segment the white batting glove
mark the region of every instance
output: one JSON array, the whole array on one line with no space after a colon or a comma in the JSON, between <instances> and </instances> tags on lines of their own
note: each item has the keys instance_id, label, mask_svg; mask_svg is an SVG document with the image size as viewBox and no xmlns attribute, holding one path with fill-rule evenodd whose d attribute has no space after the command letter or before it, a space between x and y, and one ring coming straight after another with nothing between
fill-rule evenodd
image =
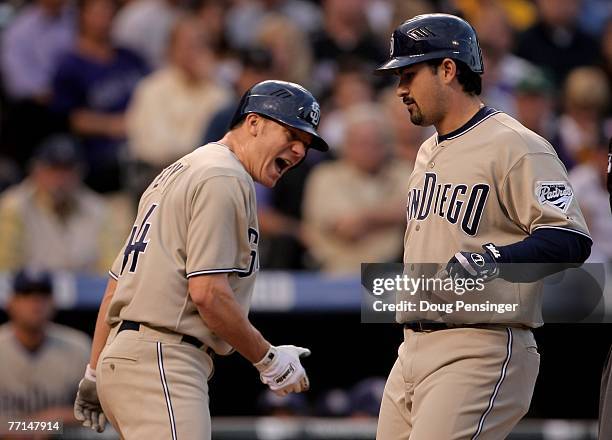
<instances>
[{"instance_id":1,"label":"white batting glove","mask_svg":"<svg viewBox=\"0 0 612 440\"><path fill-rule=\"evenodd\" d=\"M309 389L309 381L305 371L300 361L300 357L305 357L310 355L310 350L292 345L284 345L280 346L271 346L265 356L258 362L253 365L259 370L261 381L268 386L276 394L280 396L284 396L292 392L298 393Z\"/></svg>"},{"instance_id":2,"label":"white batting glove","mask_svg":"<svg viewBox=\"0 0 612 440\"><path fill-rule=\"evenodd\" d=\"M84 377L79 383L78 390L74 405L74 415L77 420L81 422L83 426L88 427L98 432L103 432L106 424L106 418L101 407L98 397L96 387L96 372L88 364L85 373Z\"/></svg>"}]
</instances>

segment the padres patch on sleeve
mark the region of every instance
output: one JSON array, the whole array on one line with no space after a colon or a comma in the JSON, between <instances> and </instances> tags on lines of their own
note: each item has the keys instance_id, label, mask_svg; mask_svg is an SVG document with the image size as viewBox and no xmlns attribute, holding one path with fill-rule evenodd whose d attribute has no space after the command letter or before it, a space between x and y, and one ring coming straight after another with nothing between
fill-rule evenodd
<instances>
[{"instance_id":1,"label":"padres patch on sleeve","mask_svg":"<svg viewBox=\"0 0 612 440\"><path fill-rule=\"evenodd\" d=\"M568 182L558 181L547 181L545 182L537 182L536 187L536 196L541 205L549 205L559 209L566 213L573 198L573 191Z\"/></svg>"}]
</instances>

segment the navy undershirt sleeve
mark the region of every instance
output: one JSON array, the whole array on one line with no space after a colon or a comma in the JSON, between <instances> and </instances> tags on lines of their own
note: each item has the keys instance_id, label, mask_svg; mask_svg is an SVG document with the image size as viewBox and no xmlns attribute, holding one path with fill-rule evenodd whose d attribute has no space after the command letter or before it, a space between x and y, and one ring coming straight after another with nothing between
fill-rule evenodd
<instances>
[{"instance_id":1,"label":"navy undershirt sleeve","mask_svg":"<svg viewBox=\"0 0 612 440\"><path fill-rule=\"evenodd\" d=\"M581 234L569 231L556 229L542 228L533 232L530 236L519 242L509 245L496 247L502 256L496 259L499 263L583 263L589 256L592 243L591 239Z\"/></svg>"}]
</instances>

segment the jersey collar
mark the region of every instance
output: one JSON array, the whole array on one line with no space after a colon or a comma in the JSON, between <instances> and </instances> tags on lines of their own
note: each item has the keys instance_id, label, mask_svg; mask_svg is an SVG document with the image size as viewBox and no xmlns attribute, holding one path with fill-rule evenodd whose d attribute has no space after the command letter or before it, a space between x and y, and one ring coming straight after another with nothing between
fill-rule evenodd
<instances>
[{"instance_id":1,"label":"jersey collar","mask_svg":"<svg viewBox=\"0 0 612 440\"><path fill-rule=\"evenodd\" d=\"M484 106L466 123L464 125L453 131L444 135L437 135L437 142L438 144L444 141L454 139L466 133L479 124L493 115L501 112L491 107Z\"/></svg>"}]
</instances>

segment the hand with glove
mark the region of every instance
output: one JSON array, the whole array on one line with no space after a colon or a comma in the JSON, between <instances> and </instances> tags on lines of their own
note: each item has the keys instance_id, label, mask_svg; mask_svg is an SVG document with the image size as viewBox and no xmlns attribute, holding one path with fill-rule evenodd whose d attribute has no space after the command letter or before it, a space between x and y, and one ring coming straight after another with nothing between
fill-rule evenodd
<instances>
[{"instance_id":1,"label":"hand with glove","mask_svg":"<svg viewBox=\"0 0 612 440\"><path fill-rule=\"evenodd\" d=\"M300 361L300 357L305 357L310 355L310 350L292 345L283 345L281 346L271 346L263 358L258 362L253 365L257 368L260 373L260 379L265 384L276 394L280 396L284 396L292 392L298 393L309 389L309 381L305 371Z\"/></svg>"},{"instance_id":2,"label":"hand with glove","mask_svg":"<svg viewBox=\"0 0 612 440\"><path fill-rule=\"evenodd\" d=\"M496 248L491 242L482 246L485 252L481 253L469 252L464 251L458 252L450 259L446 266L446 271L449 277L453 279L461 278L464 279L481 279L485 282L489 282L499 276L499 267L495 257L500 255Z\"/></svg>"},{"instance_id":3,"label":"hand with glove","mask_svg":"<svg viewBox=\"0 0 612 440\"><path fill-rule=\"evenodd\" d=\"M83 426L88 427L98 432L103 432L105 428L106 418L101 407L98 397L96 387L96 372L88 364L85 373L84 377L79 383L78 390L74 405L74 415L77 420L81 422Z\"/></svg>"}]
</instances>

